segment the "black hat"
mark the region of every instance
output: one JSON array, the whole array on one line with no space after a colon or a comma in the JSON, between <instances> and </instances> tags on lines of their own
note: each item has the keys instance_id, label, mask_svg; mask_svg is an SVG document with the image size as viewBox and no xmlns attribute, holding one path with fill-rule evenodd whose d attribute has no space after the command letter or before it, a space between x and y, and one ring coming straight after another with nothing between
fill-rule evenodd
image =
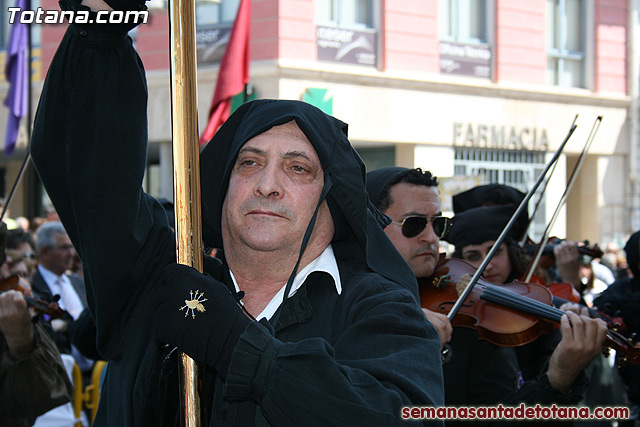
<instances>
[{"instance_id":1,"label":"black hat","mask_svg":"<svg viewBox=\"0 0 640 427\"><path fill-rule=\"evenodd\" d=\"M506 185L493 183L479 186L453 196L452 198L454 214L457 214L477 207L498 206L510 205L514 207L513 212L519 206L526 196L526 194L512 187ZM524 209L513 226L514 239L520 240L525 234L529 225L529 218L527 209Z\"/></svg>"},{"instance_id":2,"label":"black hat","mask_svg":"<svg viewBox=\"0 0 640 427\"><path fill-rule=\"evenodd\" d=\"M467 210L454 216L452 229L444 239L459 249L471 244L480 244L489 240L496 240L500 235L516 209L514 206L492 206L488 207L479 207ZM513 227L507 236L509 238L516 239L517 235Z\"/></svg>"},{"instance_id":3,"label":"black hat","mask_svg":"<svg viewBox=\"0 0 640 427\"><path fill-rule=\"evenodd\" d=\"M494 184L481 185L453 196L453 209L456 214L470 209L482 206L507 205L513 205L518 206L527 195L512 187L506 185L493 183Z\"/></svg>"}]
</instances>

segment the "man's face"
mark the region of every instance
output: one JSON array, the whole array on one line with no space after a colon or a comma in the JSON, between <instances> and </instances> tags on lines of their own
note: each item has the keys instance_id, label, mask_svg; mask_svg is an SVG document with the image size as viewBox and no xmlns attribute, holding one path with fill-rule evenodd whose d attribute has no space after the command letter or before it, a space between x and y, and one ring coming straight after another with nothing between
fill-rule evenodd
<instances>
[{"instance_id":1,"label":"man's face","mask_svg":"<svg viewBox=\"0 0 640 427\"><path fill-rule=\"evenodd\" d=\"M386 233L394 245L412 269L417 278L428 277L432 275L437 264L439 251L439 239L434 232L431 220L426 227L419 235L409 238L403 236L400 225L392 223L385 228ZM402 222L407 216L420 215L430 218L441 215L441 202L437 187L411 184L407 183L398 183L390 189L391 204L385 212L393 221Z\"/></svg>"},{"instance_id":2,"label":"man's face","mask_svg":"<svg viewBox=\"0 0 640 427\"><path fill-rule=\"evenodd\" d=\"M226 252L229 244L238 248L248 248L255 251L268 252L293 248L298 251L304 234L318 202L324 183L323 170L319 159L312 145L293 121L273 128L249 140L241 149L231 174L227 193L223 204L222 221L223 239ZM320 208L314 229L308 246L319 240L331 240L333 233L333 223L325 200Z\"/></svg>"},{"instance_id":3,"label":"man's face","mask_svg":"<svg viewBox=\"0 0 640 427\"><path fill-rule=\"evenodd\" d=\"M57 233L54 234L55 244L53 247L43 249L40 254L39 262L47 269L58 275L62 274L71 267L73 259L75 255L75 250L67 234Z\"/></svg>"},{"instance_id":4,"label":"man's face","mask_svg":"<svg viewBox=\"0 0 640 427\"><path fill-rule=\"evenodd\" d=\"M503 242L489 263L486 267L483 273L483 277L492 283L501 284L505 284L511 273L511 264L508 253L508 244ZM490 240L477 245L475 244L464 246L461 251L462 260L467 262L477 269L480 266L495 243L495 240Z\"/></svg>"}]
</instances>

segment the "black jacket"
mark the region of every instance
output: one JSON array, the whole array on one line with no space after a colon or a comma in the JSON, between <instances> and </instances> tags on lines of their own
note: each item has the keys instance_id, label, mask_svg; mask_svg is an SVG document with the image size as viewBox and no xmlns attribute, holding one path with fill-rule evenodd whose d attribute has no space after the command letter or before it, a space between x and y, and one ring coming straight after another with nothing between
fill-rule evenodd
<instances>
[{"instance_id":1,"label":"black jacket","mask_svg":"<svg viewBox=\"0 0 640 427\"><path fill-rule=\"evenodd\" d=\"M69 330L63 331L54 331L51 327L50 322L44 322L44 327L53 339L61 353L71 354L71 339ZM34 297L47 301L51 300L53 296L50 289L37 268L36 269L32 279L31 284ZM84 281L79 277L68 275L69 280L77 294L84 308L87 308L87 301ZM67 320L70 328L74 322L70 315Z\"/></svg>"},{"instance_id":2,"label":"black jacket","mask_svg":"<svg viewBox=\"0 0 640 427\"><path fill-rule=\"evenodd\" d=\"M443 405L443 391L438 335L419 310L416 280L382 231L379 212L368 206L364 185L364 166L346 139L346 125L303 103L259 101L244 106L228 120L202 156L204 237L207 244L218 248L219 210L228 177L228 163L234 163L238 148L254 134L294 118L317 150L327 179L325 190L337 231L333 244L344 290L340 296L321 273L310 275L301 289L281 306L278 325L254 323L243 333L235 350L226 383L206 370L203 406L211 412L211 425L348 425L352 424L387 425L399 424L402 405ZM140 189L146 161L146 85L144 69L126 34L115 27L102 30L70 26L54 59L46 80L36 118L31 150L36 168L84 264L89 304L96 320L99 352L110 360L95 426L177 425L178 387L169 351L153 338L151 321L154 311L154 292L164 266L175 261L175 241L162 206ZM204 269L220 278L221 263L209 258Z\"/></svg>"},{"instance_id":3,"label":"black jacket","mask_svg":"<svg viewBox=\"0 0 640 427\"><path fill-rule=\"evenodd\" d=\"M31 286L35 297L47 300L50 300L53 296L47 284L37 268L31 280ZM87 303L84 281L79 277L72 275L67 275L83 306L86 307Z\"/></svg>"},{"instance_id":4,"label":"black jacket","mask_svg":"<svg viewBox=\"0 0 640 427\"><path fill-rule=\"evenodd\" d=\"M594 300L594 305L600 310L614 317L622 317L626 328L625 335L629 336L640 333L640 279L632 277L617 280L611 285ZM626 362L619 370L621 377L627 386L626 391L629 400L635 405L640 405L640 365ZM618 353L617 357L621 357L622 353ZM634 260L637 266L637 257ZM633 235L637 238L638 233ZM637 239L634 243L637 245Z\"/></svg>"}]
</instances>

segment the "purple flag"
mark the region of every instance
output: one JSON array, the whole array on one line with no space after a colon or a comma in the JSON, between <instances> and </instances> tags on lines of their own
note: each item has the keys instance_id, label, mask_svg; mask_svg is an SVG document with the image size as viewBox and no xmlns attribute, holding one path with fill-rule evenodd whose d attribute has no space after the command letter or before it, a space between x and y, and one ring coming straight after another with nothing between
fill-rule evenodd
<instances>
[{"instance_id":1,"label":"purple flag","mask_svg":"<svg viewBox=\"0 0 640 427\"><path fill-rule=\"evenodd\" d=\"M28 33L29 29L28 24L20 23L21 11L27 9L27 0L17 0L16 6L21 9L11 27L11 32L7 49L6 63L5 72L6 78L10 85L9 90L4 102L9 109L5 146L5 152L8 156L13 152L17 137L21 118L28 114L29 78L29 60Z\"/></svg>"}]
</instances>

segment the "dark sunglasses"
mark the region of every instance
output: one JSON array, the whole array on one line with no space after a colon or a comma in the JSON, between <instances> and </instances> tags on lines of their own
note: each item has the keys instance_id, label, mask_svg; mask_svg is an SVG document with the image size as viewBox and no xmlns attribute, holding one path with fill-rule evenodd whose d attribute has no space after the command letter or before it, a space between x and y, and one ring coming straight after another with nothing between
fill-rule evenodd
<instances>
[{"instance_id":1,"label":"dark sunglasses","mask_svg":"<svg viewBox=\"0 0 640 427\"><path fill-rule=\"evenodd\" d=\"M452 223L451 218L440 216L436 216L429 218L425 216L408 216L400 222L392 221L393 223L402 227L401 231L405 237L410 238L417 236L426 228L429 221L431 222L435 235L439 238L443 238L450 230Z\"/></svg>"}]
</instances>

